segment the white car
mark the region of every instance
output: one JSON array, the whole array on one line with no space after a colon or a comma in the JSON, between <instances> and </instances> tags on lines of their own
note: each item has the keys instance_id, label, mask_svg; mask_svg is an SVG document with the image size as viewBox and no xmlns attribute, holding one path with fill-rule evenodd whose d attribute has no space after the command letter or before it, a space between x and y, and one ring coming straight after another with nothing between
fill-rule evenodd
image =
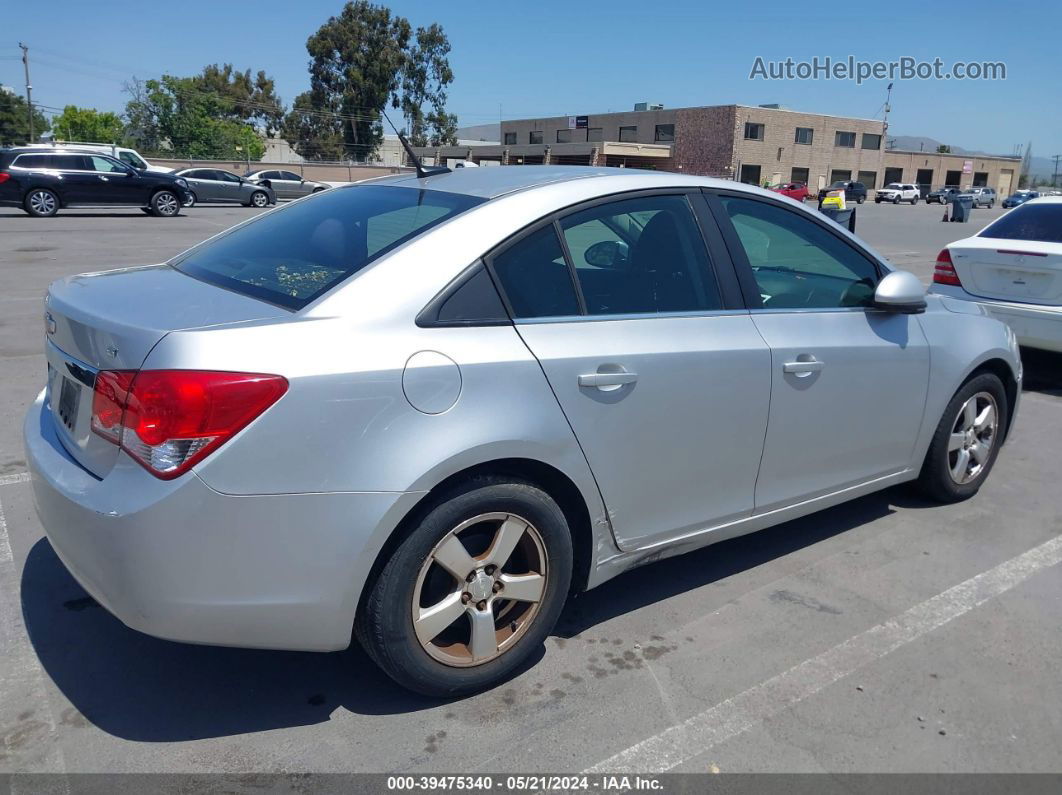
<instances>
[{"instance_id":1,"label":"white car","mask_svg":"<svg viewBox=\"0 0 1062 795\"><path fill-rule=\"evenodd\" d=\"M41 144L29 144L28 147L55 150L69 149L80 151L98 151L109 155L128 165L140 170L156 173L171 173L174 169L161 166L152 165L147 161L134 149L119 146L114 144L91 142L75 142L65 141Z\"/></svg>"},{"instance_id":2,"label":"white car","mask_svg":"<svg viewBox=\"0 0 1062 795\"><path fill-rule=\"evenodd\" d=\"M875 203L880 203L884 201L890 201L897 204L903 201L909 201L912 205L917 204L920 197L920 193L919 189L916 185L908 183L891 183L885 187L876 191L875 199Z\"/></svg>"},{"instance_id":3,"label":"white car","mask_svg":"<svg viewBox=\"0 0 1062 795\"><path fill-rule=\"evenodd\" d=\"M1032 348L1062 352L1062 197L1041 197L1022 204L987 226L976 235L950 244L938 255L931 292L980 304L988 314L1008 324L1013 330L1020 344Z\"/></svg>"}]
</instances>

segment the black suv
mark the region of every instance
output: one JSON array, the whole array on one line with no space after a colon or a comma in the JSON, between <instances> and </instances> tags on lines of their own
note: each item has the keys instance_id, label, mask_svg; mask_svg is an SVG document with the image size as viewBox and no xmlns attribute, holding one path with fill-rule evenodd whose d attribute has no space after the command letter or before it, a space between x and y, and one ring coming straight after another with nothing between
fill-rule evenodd
<instances>
[{"instance_id":1,"label":"black suv","mask_svg":"<svg viewBox=\"0 0 1062 795\"><path fill-rule=\"evenodd\" d=\"M961 193L960 187L946 186L930 192L925 196L927 204L931 203L948 204Z\"/></svg>"},{"instance_id":2,"label":"black suv","mask_svg":"<svg viewBox=\"0 0 1062 795\"><path fill-rule=\"evenodd\" d=\"M54 216L60 207L129 205L140 207L144 212L163 217L174 217L191 197L185 180L170 174L141 171L99 152L68 150L60 152L43 152L38 148L0 148L0 206L18 206L31 216L44 217Z\"/></svg>"},{"instance_id":3,"label":"black suv","mask_svg":"<svg viewBox=\"0 0 1062 795\"><path fill-rule=\"evenodd\" d=\"M818 197L820 207L823 200L829 192L844 190L846 203L855 201L857 204L861 204L867 199L867 189L863 183L852 181L837 181L828 187L819 190Z\"/></svg>"}]
</instances>

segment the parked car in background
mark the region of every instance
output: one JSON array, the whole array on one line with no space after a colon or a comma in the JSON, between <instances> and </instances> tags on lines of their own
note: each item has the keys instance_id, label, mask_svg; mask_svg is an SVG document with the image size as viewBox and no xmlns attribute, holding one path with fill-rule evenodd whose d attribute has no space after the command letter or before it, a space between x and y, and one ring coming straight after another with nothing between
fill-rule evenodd
<instances>
[{"instance_id":1,"label":"parked car in background","mask_svg":"<svg viewBox=\"0 0 1062 795\"><path fill-rule=\"evenodd\" d=\"M1026 202L1040 197L1040 192L1029 190L1019 190L1009 196L1003 200L1002 205L1005 208L1015 208Z\"/></svg>"},{"instance_id":2,"label":"parked car in background","mask_svg":"<svg viewBox=\"0 0 1062 795\"><path fill-rule=\"evenodd\" d=\"M189 199L188 185L184 179L171 174L139 170L105 154L89 151L83 152L67 148L46 152L37 147L0 149L0 205L21 207L29 215L40 217L54 216L60 208L102 206L136 206L153 215L172 217L179 213L182 203Z\"/></svg>"},{"instance_id":3,"label":"parked car in background","mask_svg":"<svg viewBox=\"0 0 1062 795\"><path fill-rule=\"evenodd\" d=\"M460 169L419 178L409 174L330 190L250 220L160 265L70 277L53 283L46 294L48 381L23 423L26 457L40 519L59 558L98 603L138 630L176 641L315 651L344 649L355 636L384 671L409 689L436 696L462 695L506 681L541 650L568 597L639 565L769 526L909 480L944 503L972 497L986 480L1018 408L1021 368L1012 332L982 313L958 312L819 213L754 186L663 172L528 166Z\"/></svg>"},{"instance_id":4,"label":"parked car in background","mask_svg":"<svg viewBox=\"0 0 1062 795\"><path fill-rule=\"evenodd\" d=\"M49 143L28 144L26 148L37 148L58 151L69 150L102 152L135 168L156 173L172 173L175 169L151 164L134 149L106 143L86 142L53 142Z\"/></svg>"},{"instance_id":5,"label":"parked car in background","mask_svg":"<svg viewBox=\"0 0 1062 795\"><path fill-rule=\"evenodd\" d=\"M962 192L963 194L972 196L973 202L973 207L982 207L993 208L997 197L996 191L990 187L979 187L971 188Z\"/></svg>"},{"instance_id":6,"label":"parked car in background","mask_svg":"<svg viewBox=\"0 0 1062 795\"><path fill-rule=\"evenodd\" d=\"M867 191L866 187L863 183L852 181L838 181L825 188L819 190L818 195L818 200L820 204L829 192L844 190L846 203L851 202L861 204L867 199Z\"/></svg>"},{"instance_id":7,"label":"parked car in background","mask_svg":"<svg viewBox=\"0 0 1062 795\"><path fill-rule=\"evenodd\" d=\"M875 203L881 203L885 201L897 204L903 201L911 203L913 205L917 204L920 197L920 193L919 189L916 185L908 183L891 183L883 188L876 191L875 198Z\"/></svg>"},{"instance_id":8,"label":"parked car in background","mask_svg":"<svg viewBox=\"0 0 1062 795\"><path fill-rule=\"evenodd\" d=\"M806 184L801 182L784 183L773 188L774 191L782 194L801 202L806 201L810 195L809 191Z\"/></svg>"},{"instance_id":9,"label":"parked car in background","mask_svg":"<svg viewBox=\"0 0 1062 795\"><path fill-rule=\"evenodd\" d=\"M949 244L938 256L931 292L980 304L992 316L1008 324L1013 330L1020 344L1033 348L1062 352L1062 197L1044 197L1025 200L1017 208L994 221L974 236Z\"/></svg>"},{"instance_id":10,"label":"parked car in background","mask_svg":"<svg viewBox=\"0 0 1062 795\"><path fill-rule=\"evenodd\" d=\"M925 196L926 204L934 203L946 204L961 194L961 189L956 186L946 186L930 192Z\"/></svg>"},{"instance_id":11,"label":"parked car in background","mask_svg":"<svg viewBox=\"0 0 1062 795\"><path fill-rule=\"evenodd\" d=\"M221 169L201 168L190 168L175 172L188 182L190 197L185 206L190 207L197 203L224 202L236 202L247 206L264 207L276 203L276 196L273 188L268 184L256 183Z\"/></svg>"},{"instance_id":12,"label":"parked car in background","mask_svg":"<svg viewBox=\"0 0 1062 795\"><path fill-rule=\"evenodd\" d=\"M272 188L277 199L293 199L330 189L329 184L304 179L299 175L291 171L275 170L263 170L261 171L249 171L243 175L245 179L255 184L266 185Z\"/></svg>"}]
</instances>

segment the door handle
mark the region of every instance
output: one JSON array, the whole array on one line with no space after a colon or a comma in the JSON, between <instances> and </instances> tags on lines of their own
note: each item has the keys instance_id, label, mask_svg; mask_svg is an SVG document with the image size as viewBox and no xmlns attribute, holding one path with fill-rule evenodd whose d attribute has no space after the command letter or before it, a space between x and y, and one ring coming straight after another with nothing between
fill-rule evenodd
<instances>
[{"instance_id":1,"label":"door handle","mask_svg":"<svg viewBox=\"0 0 1062 795\"><path fill-rule=\"evenodd\" d=\"M633 383L637 381L637 374L632 372L622 371L620 372L600 372L589 374L582 374L578 376L578 382L580 387L595 387L602 389L617 388L621 386Z\"/></svg>"},{"instance_id":2,"label":"door handle","mask_svg":"<svg viewBox=\"0 0 1062 795\"><path fill-rule=\"evenodd\" d=\"M824 369L826 363L813 359L805 361L784 362L783 369L784 373L803 374L809 374L814 372L818 372Z\"/></svg>"},{"instance_id":3,"label":"door handle","mask_svg":"<svg viewBox=\"0 0 1062 795\"><path fill-rule=\"evenodd\" d=\"M108 179L106 176L100 175L99 174L99 179L103 181L108 181Z\"/></svg>"}]
</instances>

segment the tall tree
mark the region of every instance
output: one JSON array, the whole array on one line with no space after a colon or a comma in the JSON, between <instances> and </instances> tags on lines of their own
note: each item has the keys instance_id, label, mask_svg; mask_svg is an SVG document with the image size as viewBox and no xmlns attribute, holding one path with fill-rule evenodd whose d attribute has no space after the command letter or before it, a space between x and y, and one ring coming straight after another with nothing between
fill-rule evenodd
<instances>
[{"instance_id":1,"label":"tall tree","mask_svg":"<svg viewBox=\"0 0 1062 795\"><path fill-rule=\"evenodd\" d=\"M344 160L344 140L342 118L337 114L323 109L327 104L322 97L314 98L313 92L308 91L296 96L291 109L284 119L281 130L282 136L291 143L297 152L307 160L335 161Z\"/></svg>"},{"instance_id":2,"label":"tall tree","mask_svg":"<svg viewBox=\"0 0 1062 795\"><path fill-rule=\"evenodd\" d=\"M112 112L103 112L90 108L82 108L72 105L67 105L61 114L53 119L53 137L58 140L112 143L121 143L124 139L125 125L119 116Z\"/></svg>"},{"instance_id":3,"label":"tall tree","mask_svg":"<svg viewBox=\"0 0 1062 795\"><path fill-rule=\"evenodd\" d=\"M429 28L417 28L414 42L408 51L401 81L402 94L399 103L406 121L407 129L411 142L416 146L456 144L456 116L446 113L447 87L453 80L453 73L447 57L452 48L440 24L433 23Z\"/></svg>"},{"instance_id":4,"label":"tall tree","mask_svg":"<svg viewBox=\"0 0 1062 795\"><path fill-rule=\"evenodd\" d=\"M0 145L25 143L29 141L29 120L27 110L27 103L23 97L15 93L0 89ZM35 137L50 130L50 125L45 115L38 110L34 109L33 114L33 131Z\"/></svg>"},{"instance_id":5,"label":"tall tree","mask_svg":"<svg viewBox=\"0 0 1062 795\"><path fill-rule=\"evenodd\" d=\"M167 152L181 157L259 160L266 149L253 125L232 119L232 104L230 99L214 91L204 90L194 79L163 75L159 80L135 81L126 87L132 98L127 104L126 115L130 123L130 135L149 153Z\"/></svg>"},{"instance_id":6,"label":"tall tree","mask_svg":"<svg viewBox=\"0 0 1062 795\"><path fill-rule=\"evenodd\" d=\"M192 78L192 85L200 91L215 93L225 101L225 116L235 121L253 124L271 136L279 132L284 115L283 104L276 94L274 80L261 70L253 77L250 69L241 72L227 63L221 66L214 64L206 66L200 74Z\"/></svg>"}]
</instances>

